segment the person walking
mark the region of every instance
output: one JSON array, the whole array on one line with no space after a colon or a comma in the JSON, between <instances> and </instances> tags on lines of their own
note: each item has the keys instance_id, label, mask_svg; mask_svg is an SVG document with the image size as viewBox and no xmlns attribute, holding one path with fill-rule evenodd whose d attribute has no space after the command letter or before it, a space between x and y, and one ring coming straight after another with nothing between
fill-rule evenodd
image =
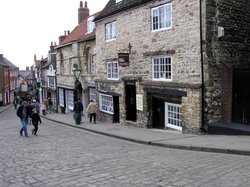
<instances>
[{"instance_id":1,"label":"person walking","mask_svg":"<svg viewBox=\"0 0 250 187\"><path fill-rule=\"evenodd\" d=\"M88 106L87 108L87 112L89 116L90 120L90 123L92 123L92 118L95 124L96 122L96 114L98 110L98 108L97 103L92 100L91 101Z\"/></svg>"},{"instance_id":2,"label":"person walking","mask_svg":"<svg viewBox=\"0 0 250 187\"><path fill-rule=\"evenodd\" d=\"M25 136L26 137L28 138L29 137L28 134L27 130L28 118L30 116L30 112L27 106L28 106L28 102L26 101L25 101L18 107L17 112L17 116L20 118L22 126L21 130L19 131L21 136L23 136L23 131Z\"/></svg>"},{"instance_id":3,"label":"person walking","mask_svg":"<svg viewBox=\"0 0 250 187\"><path fill-rule=\"evenodd\" d=\"M49 113L49 100L48 99L44 99L44 103L46 107L46 112Z\"/></svg>"},{"instance_id":4,"label":"person walking","mask_svg":"<svg viewBox=\"0 0 250 187\"><path fill-rule=\"evenodd\" d=\"M34 129L32 129L32 134L37 135L38 127L38 125L39 121L41 125L42 123L40 116L35 108L32 110L32 116L31 114L32 122L32 123L34 127Z\"/></svg>"},{"instance_id":5,"label":"person walking","mask_svg":"<svg viewBox=\"0 0 250 187\"><path fill-rule=\"evenodd\" d=\"M74 110L73 108L74 113L75 123L78 125L80 125L80 123L82 119L83 106L80 99L79 99L75 102L74 106Z\"/></svg>"},{"instance_id":6,"label":"person walking","mask_svg":"<svg viewBox=\"0 0 250 187\"><path fill-rule=\"evenodd\" d=\"M41 107L40 106L43 116L46 116L46 107L44 103L45 102L42 102Z\"/></svg>"},{"instance_id":7,"label":"person walking","mask_svg":"<svg viewBox=\"0 0 250 187\"><path fill-rule=\"evenodd\" d=\"M33 104L32 102L33 108L35 108L38 114L40 114L40 104L35 100L37 99L33 99Z\"/></svg>"}]
</instances>

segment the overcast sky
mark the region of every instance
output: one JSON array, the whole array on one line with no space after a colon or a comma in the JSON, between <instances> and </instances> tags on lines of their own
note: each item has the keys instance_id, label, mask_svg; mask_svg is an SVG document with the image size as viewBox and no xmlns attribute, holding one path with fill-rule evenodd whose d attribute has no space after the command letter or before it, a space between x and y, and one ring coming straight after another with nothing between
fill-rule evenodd
<instances>
[{"instance_id":1,"label":"overcast sky","mask_svg":"<svg viewBox=\"0 0 250 187\"><path fill-rule=\"evenodd\" d=\"M37 54L37 60L47 56L51 42L56 42L58 45L58 39L60 35L63 35L66 30L72 31L78 23L78 9L80 4L80 0L0 0L0 53L11 62L20 68L20 70L24 70L26 66L31 66L34 62L34 54ZM108 0L86 0L88 4L88 8L90 9L90 14L93 14L103 9ZM83 0L83 5L85 1Z\"/></svg>"}]
</instances>

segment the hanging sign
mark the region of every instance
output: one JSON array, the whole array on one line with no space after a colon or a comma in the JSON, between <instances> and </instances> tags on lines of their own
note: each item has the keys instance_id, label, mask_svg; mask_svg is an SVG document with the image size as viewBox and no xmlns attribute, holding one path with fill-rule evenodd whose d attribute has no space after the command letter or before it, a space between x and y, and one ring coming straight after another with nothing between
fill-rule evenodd
<instances>
[{"instance_id":1,"label":"hanging sign","mask_svg":"<svg viewBox=\"0 0 250 187\"><path fill-rule=\"evenodd\" d=\"M118 53L118 60L119 66L126 67L124 66L129 66L129 53Z\"/></svg>"}]
</instances>

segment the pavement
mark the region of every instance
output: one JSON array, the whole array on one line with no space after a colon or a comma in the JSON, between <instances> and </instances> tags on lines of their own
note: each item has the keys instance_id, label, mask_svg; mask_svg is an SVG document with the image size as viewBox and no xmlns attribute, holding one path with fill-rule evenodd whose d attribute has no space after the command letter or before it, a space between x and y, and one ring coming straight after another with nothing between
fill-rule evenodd
<instances>
[{"instance_id":1,"label":"pavement","mask_svg":"<svg viewBox=\"0 0 250 187\"><path fill-rule=\"evenodd\" d=\"M96 124L89 123L89 119L83 116L83 121L80 125L76 125L73 118L73 114L67 114L51 113L40 117L69 126L91 132L96 133L115 138L133 142L138 143L145 144L151 146L156 146L164 148L171 148L188 150L193 151L199 151L232 154L250 156L250 136L236 135L205 135L187 134L177 131L169 129L163 130L151 129L128 126L122 125L118 123L110 123L98 122L98 120ZM0 106L0 113L14 106L12 105L8 105L6 106Z\"/></svg>"}]
</instances>

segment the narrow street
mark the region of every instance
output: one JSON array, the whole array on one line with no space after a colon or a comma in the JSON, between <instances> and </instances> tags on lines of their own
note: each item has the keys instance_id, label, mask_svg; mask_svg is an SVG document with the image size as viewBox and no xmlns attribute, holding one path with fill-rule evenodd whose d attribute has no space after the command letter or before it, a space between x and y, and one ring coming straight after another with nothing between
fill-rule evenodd
<instances>
[{"instance_id":1,"label":"narrow street","mask_svg":"<svg viewBox=\"0 0 250 187\"><path fill-rule=\"evenodd\" d=\"M79 186L90 187L135 187L179 186L192 187L197 186L208 187L212 186L215 187L219 186L223 187L234 186L246 187L250 186L250 157L246 156L179 150L155 147L128 142L88 132L43 119L43 124L39 126L38 136L31 135L32 125L28 125L30 138L21 137L18 132L21 127L20 121L16 115L14 107L0 114L0 187L75 187Z\"/></svg>"}]
</instances>

